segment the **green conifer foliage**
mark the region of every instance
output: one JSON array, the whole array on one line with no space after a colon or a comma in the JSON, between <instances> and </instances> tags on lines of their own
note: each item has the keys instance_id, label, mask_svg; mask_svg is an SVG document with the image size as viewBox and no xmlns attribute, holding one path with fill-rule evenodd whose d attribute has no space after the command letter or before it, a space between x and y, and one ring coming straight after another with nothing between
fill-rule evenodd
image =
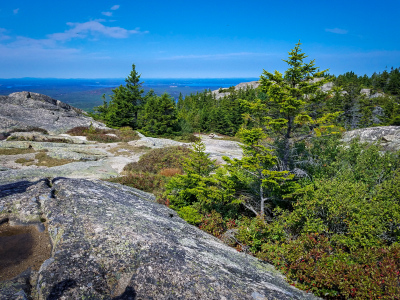
<instances>
[{"instance_id":1,"label":"green conifer foliage","mask_svg":"<svg viewBox=\"0 0 400 300\"><path fill-rule=\"evenodd\" d=\"M142 129L145 133L152 136L156 136L163 135L168 136L175 135L178 129L178 121L176 109L174 99L165 93L160 98L154 94L148 97L145 105L144 106L141 119Z\"/></svg>"},{"instance_id":2,"label":"green conifer foliage","mask_svg":"<svg viewBox=\"0 0 400 300\"><path fill-rule=\"evenodd\" d=\"M313 116L311 111L308 111L309 107L325 99L326 95L319 91L319 87L330 80L327 78L321 78L327 70L318 72L313 60L306 64L304 60L307 56L301 52L300 41L291 52L290 50L288 60L284 60L290 67L282 74L276 70L273 74L264 70L263 74L260 78L260 90L266 94L265 100L259 99L253 103L246 103L252 111L259 116L262 114L259 125L264 128L282 144L281 155L284 170L288 170L293 167L293 157L291 153L294 141L309 136L315 133L319 134L327 128L326 126L336 118L339 113L325 113L318 117Z\"/></svg>"},{"instance_id":3,"label":"green conifer foliage","mask_svg":"<svg viewBox=\"0 0 400 300\"><path fill-rule=\"evenodd\" d=\"M271 218L273 215L272 211L281 199L283 190L288 190L288 183L294 176L287 171L281 171L278 167L279 160L273 153L273 151L264 146L261 141L266 137L261 128L246 129L242 128L239 133L242 141L243 155L242 159L231 159L225 156L224 159L227 163L226 168L232 176L242 187L242 192L240 196L243 205L257 216Z\"/></svg>"},{"instance_id":4,"label":"green conifer foliage","mask_svg":"<svg viewBox=\"0 0 400 300\"><path fill-rule=\"evenodd\" d=\"M135 108L129 96L125 87L121 85L113 90L113 95L111 95L111 100L109 106L105 115L106 125L112 127L118 127L129 126L134 127L134 114Z\"/></svg>"},{"instance_id":5,"label":"green conifer foliage","mask_svg":"<svg viewBox=\"0 0 400 300\"><path fill-rule=\"evenodd\" d=\"M132 66L132 70L129 75L125 80L126 86L121 85L113 90L113 95L110 96L111 100L107 109L105 116L107 126L116 127L129 126L135 129L138 127L138 112L144 104L144 99L142 95L144 91L141 87L143 83L140 83L140 75L136 72L134 63Z\"/></svg>"},{"instance_id":6,"label":"green conifer foliage","mask_svg":"<svg viewBox=\"0 0 400 300\"><path fill-rule=\"evenodd\" d=\"M171 208L178 210L185 206L189 206L198 201L198 195L200 192L201 188L205 186L204 182L204 178L209 177L211 172L215 170L216 168L215 160L211 160L208 154L205 153L205 144L200 141L192 143L193 152L185 162L183 166L184 175L178 175L170 180L166 187L167 190L166 194L169 198L171 204Z\"/></svg>"}]
</instances>

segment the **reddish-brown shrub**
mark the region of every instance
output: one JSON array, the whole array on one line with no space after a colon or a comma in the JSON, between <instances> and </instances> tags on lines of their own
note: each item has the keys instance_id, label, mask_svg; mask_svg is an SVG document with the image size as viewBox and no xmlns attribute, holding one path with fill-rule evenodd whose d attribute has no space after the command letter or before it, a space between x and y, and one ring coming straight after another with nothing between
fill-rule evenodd
<instances>
[{"instance_id":1,"label":"reddish-brown shrub","mask_svg":"<svg viewBox=\"0 0 400 300\"><path fill-rule=\"evenodd\" d=\"M181 175L183 173L181 169L179 168L163 168L165 169L161 169L159 173L160 175L168 177L172 177L178 174Z\"/></svg>"},{"instance_id":2,"label":"reddish-brown shrub","mask_svg":"<svg viewBox=\"0 0 400 300\"><path fill-rule=\"evenodd\" d=\"M154 149L143 155L141 157L139 161L128 164L124 167L124 171L131 172L141 172L146 173L146 172L155 174L159 172L163 169L168 169L179 168L182 172L182 164L185 158L193 151L188 148L181 146L175 146L173 147L168 147L164 148Z\"/></svg>"}]
</instances>

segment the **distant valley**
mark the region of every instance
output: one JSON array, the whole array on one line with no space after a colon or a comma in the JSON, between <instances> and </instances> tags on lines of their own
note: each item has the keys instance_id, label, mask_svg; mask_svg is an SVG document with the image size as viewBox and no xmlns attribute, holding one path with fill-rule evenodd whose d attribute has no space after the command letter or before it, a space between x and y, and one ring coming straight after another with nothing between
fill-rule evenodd
<instances>
[{"instance_id":1,"label":"distant valley","mask_svg":"<svg viewBox=\"0 0 400 300\"><path fill-rule=\"evenodd\" d=\"M90 112L96 106L100 105L104 102L101 97L104 94L108 95L112 94L112 89L120 85L125 83L123 78L103 79L57 79L51 78L47 79L35 78L20 78L16 79L0 79L0 95L7 95L14 92L25 91L34 92L47 95L53 98L60 100L73 106ZM158 96L166 92L176 99L178 98L180 93L185 96L192 93L201 92L207 89L215 90L221 87L225 88L236 85L242 82L257 80L259 78L227 78L185 79L143 79L143 87L146 92L153 89Z\"/></svg>"}]
</instances>

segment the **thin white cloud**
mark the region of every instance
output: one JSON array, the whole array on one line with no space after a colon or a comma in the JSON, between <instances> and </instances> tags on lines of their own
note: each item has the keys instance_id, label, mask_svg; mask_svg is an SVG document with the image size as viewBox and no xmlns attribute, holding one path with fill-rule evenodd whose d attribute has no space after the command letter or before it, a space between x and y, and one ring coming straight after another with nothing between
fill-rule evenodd
<instances>
[{"instance_id":1,"label":"thin white cloud","mask_svg":"<svg viewBox=\"0 0 400 300\"><path fill-rule=\"evenodd\" d=\"M15 9L13 11L14 14L18 14L19 10L19 8Z\"/></svg>"},{"instance_id":2,"label":"thin white cloud","mask_svg":"<svg viewBox=\"0 0 400 300\"><path fill-rule=\"evenodd\" d=\"M102 12L103 15L110 17L112 16L112 12Z\"/></svg>"},{"instance_id":3,"label":"thin white cloud","mask_svg":"<svg viewBox=\"0 0 400 300\"><path fill-rule=\"evenodd\" d=\"M348 32L348 30L337 28L330 29L326 28L325 31L328 32L334 33L337 34L347 34Z\"/></svg>"},{"instance_id":4,"label":"thin white cloud","mask_svg":"<svg viewBox=\"0 0 400 300\"><path fill-rule=\"evenodd\" d=\"M192 59L226 59L230 58L235 57L264 56L269 56L272 54L264 53L244 52L238 52L236 53L232 53L214 54L194 55L184 55L161 58L161 60L173 60Z\"/></svg>"},{"instance_id":5,"label":"thin white cloud","mask_svg":"<svg viewBox=\"0 0 400 300\"><path fill-rule=\"evenodd\" d=\"M35 39L21 36L17 36L14 41L11 42L7 44L8 47L13 48L27 48L25 47L32 48L53 48L57 46L55 41L54 40L46 39Z\"/></svg>"},{"instance_id":6,"label":"thin white cloud","mask_svg":"<svg viewBox=\"0 0 400 300\"><path fill-rule=\"evenodd\" d=\"M111 8L111 10L116 10L120 8L120 5L113 5Z\"/></svg>"},{"instance_id":7,"label":"thin white cloud","mask_svg":"<svg viewBox=\"0 0 400 300\"><path fill-rule=\"evenodd\" d=\"M7 31L5 28L0 28L0 41L2 40L6 40L12 38L4 33L8 32Z\"/></svg>"},{"instance_id":8,"label":"thin white cloud","mask_svg":"<svg viewBox=\"0 0 400 300\"><path fill-rule=\"evenodd\" d=\"M89 37L92 38L97 36L102 35L113 38L128 38L132 34L148 33L148 31L142 31L138 28L131 30L119 27L114 27L106 26L101 23L102 20L96 20L83 23L77 23L69 22L66 24L72 28L61 33L56 33L48 35L48 38L52 40L62 41L66 41L70 40L74 38L85 38Z\"/></svg>"}]
</instances>

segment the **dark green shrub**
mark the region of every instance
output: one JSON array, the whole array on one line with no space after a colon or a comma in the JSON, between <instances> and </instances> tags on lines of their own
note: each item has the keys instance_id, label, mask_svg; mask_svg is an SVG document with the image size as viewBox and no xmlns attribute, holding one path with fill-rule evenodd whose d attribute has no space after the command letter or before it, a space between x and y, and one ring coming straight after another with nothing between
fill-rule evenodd
<instances>
[{"instance_id":1,"label":"dark green shrub","mask_svg":"<svg viewBox=\"0 0 400 300\"><path fill-rule=\"evenodd\" d=\"M400 126L400 116L395 116L395 118L394 116L392 120L391 120L389 125L398 126Z\"/></svg>"}]
</instances>

